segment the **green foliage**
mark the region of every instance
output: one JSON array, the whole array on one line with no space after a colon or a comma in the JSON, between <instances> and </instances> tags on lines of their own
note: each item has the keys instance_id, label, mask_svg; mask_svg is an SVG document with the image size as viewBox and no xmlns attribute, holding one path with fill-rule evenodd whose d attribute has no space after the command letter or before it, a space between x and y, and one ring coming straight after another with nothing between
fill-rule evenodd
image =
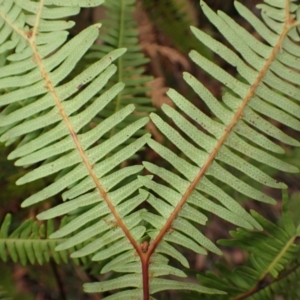
<instances>
[{"instance_id":1,"label":"green foliage","mask_svg":"<svg viewBox=\"0 0 300 300\"><path fill-rule=\"evenodd\" d=\"M196 16L192 17L188 15L187 11L184 7L184 1L172 0L162 0L158 1L146 0L142 0L143 6L158 30L164 33L174 46L182 52L186 53L192 49L196 50L207 56L210 56L210 52L206 49L197 40L194 35L191 34L190 29L191 24L195 23L194 19L198 17ZM196 9L192 6L188 8L191 10Z\"/></svg>"},{"instance_id":2,"label":"green foliage","mask_svg":"<svg viewBox=\"0 0 300 300\"><path fill-rule=\"evenodd\" d=\"M252 159L285 172L298 172L298 168L280 160L269 152L284 153L283 149L274 143L272 139L266 137L262 132L289 145L299 146L299 142L284 133L272 124L271 120L262 117L265 115L294 129L299 131L299 105L294 100L300 100L298 90L295 86L298 73L290 68L291 64L287 62L285 56L296 61L297 55L293 48L297 46L289 39L294 25L289 23L289 12L295 12L298 6L285 7L283 3L274 16L274 9L268 5L263 6L263 14L266 24L262 23L257 17L239 2L235 2L236 9L257 31L265 41L272 45L268 46L257 40L229 17L221 12L215 13L201 0L201 5L205 15L228 41L236 52L223 45L199 29L191 28L198 39L234 67L243 80L238 80L224 70L195 51L190 52L190 58L199 66L225 85L229 89L220 103L192 74L184 73L184 79L204 102L217 119L210 118L172 88L167 93L180 110L179 112L167 105L162 106L162 110L176 125L180 132L154 113L150 115L152 121L162 133L182 152L184 157L152 140L147 142L151 148L172 165L176 173L149 163L144 163L145 169L161 178L166 184L157 183L149 179L140 179L143 184L161 198L153 201L151 197L146 201L157 210L157 215L147 213L143 215L144 220L153 226L155 234L152 240L152 244L159 244L160 240L174 242L201 254L206 253L199 245L217 254L221 251L205 238L198 229L185 219L202 224L206 221L204 216L193 218L186 210L196 207L210 212L234 224L247 229L255 228L260 229L265 227L265 223L244 211L234 199L220 189L220 181L241 193L258 201L274 204L274 200L249 184L241 180L238 176L227 171L228 166L232 167L264 185L275 188L286 188L286 185L275 180L251 163ZM277 25L277 34L272 33L272 44L270 40L271 31L267 28L271 22ZM292 73L289 78L282 79L283 74ZM181 233L185 234L184 239L179 240ZM211 178L217 180L218 184L212 183ZM190 121L184 118L184 114L189 116ZM169 228L175 231L168 235ZM198 130L197 126L201 126L203 131ZM257 251L262 250L257 244ZM214 203L216 199L220 204ZM240 246L235 240L234 244Z\"/></svg>"},{"instance_id":3,"label":"green foliage","mask_svg":"<svg viewBox=\"0 0 300 300\"><path fill-rule=\"evenodd\" d=\"M273 299L277 296L282 296L286 299L298 299L300 293L300 289L297 288L299 280L299 255L300 249L296 239L299 237L299 230L291 219L291 215L289 211L289 200L284 192L283 203L283 209L281 221L282 225L280 226L268 221L260 215L253 211L252 212L253 217L263 226L264 231L252 231L241 229L230 232L232 240L221 240L217 243L229 247L236 247L246 250L249 254L248 263L242 266L231 267L230 269L223 265L218 265L218 276L215 273L209 272L204 275L199 274L197 277L201 283L209 287L217 288L227 292L227 296L220 296L219 299L249 299L253 300L264 299ZM203 299L215 299L209 296L204 296Z\"/></svg>"},{"instance_id":4,"label":"green foliage","mask_svg":"<svg viewBox=\"0 0 300 300\"><path fill-rule=\"evenodd\" d=\"M33 264L37 263L41 265L49 261L52 257L57 264L63 263L67 263L69 259L69 253L65 251L56 252L54 248L65 240L61 239L50 239L49 237L54 231L54 223L51 219L46 226L42 225L40 226L37 221L30 219L27 220L14 230L13 232L9 233L12 221L12 217L9 213L5 218L0 228L0 259L5 262L7 262L9 256L14 263L20 262L22 265ZM74 261L78 264L79 260Z\"/></svg>"},{"instance_id":5,"label":"green foliage","mask_svg":"<svg viewBox=\"0 0 300 300\"><path fill-rule=\"evenodd\" d=\"M290 267L292 271L281 281L288 284L297 278L296 255L299 250L295 242L298 232L287 211L287 200L284 201L282 229L254 212L248 213L231 194L238 193L266 204L276 204L275 200L261 191L264 186L283 190L288 186L272 177L256 163L284 172L298 173L297 167L278 158L285 148L300 145L299 141L293 137L300 130L299 53L298 13L300 8L294 1L265 0L265 4L258 5L262 12L263 22L240 2L235 2L236 11L256 30L257 39L231 18L222 12L216 13L201 0L202 11L231 47L216 40L202 30L192 27L193 34L198 40L237 70L237 77L193 49L190 53L191 60L227 88L220 102L193 74L183 73L184 80L203 101L213 116L206 115L195 105L172 88L167 93L178 109L167 105L161 106L169 121L154 113L149 115L157 129L171 142L172 146L166 147L150 137L143 128L148 122L147 113L152 110L145 85L152 77L142 75L147 60L140 50L135 22L131 22L136 3L131 0L112 0L106 2L107 19L103 21L103 34L98 35L101 24L91 25L69 40L67 30L75 24L67 18L79 13L81 7L91 7L101 5L103 0L43 0L35 2L27 0L0 1L0 52L1 56L0 89L0 141L14 148L7 158L16 160L15 165L31 169L16 181L18 186L49 177L49 184L23 201L22 208L37 204L42 212L37 215L38 220L48 220L47 230L30 218L9 235L10 214L3 221L0 234L0 256L5 262L9 256L14 262L43 264L51 255L57 261L67 261L68 253L73 258L100 265L107 280L83 285L87 293L118 291L104 299L150 299L153 294L168 290L188 290L211 295L220 299L247 293L265 283L268 273L273 277L274 285L258 291L262 300L279 290L281 276ZM222 256L222 251L202 233L211 213L241 228L231 233L233 238L219 243L251 251L251 265L237 268L234 272L222 267L222 281L214 275L201 276L201 282L208 287L175 279L187 276L181 269L190 267L186 257L177 249L177 244L204 256L209 251ZM127 164L146 144L166 161L161 165L145 161L142 166ZM57 231L53 231L53 219L66 215L71 216ZM51 203L48 210L42 203L62 193L63 203ZM171 29L184 38L185 26L179 23ZM169 17L174 9L159 5ZM274 125L274 121L291 129L285 131ZM141 173L145 167L148 174Z\"/></svg>"},{"instance_id":6,"label":"green foliage","mask_svg":"<svg viewBox=\"0 0 300 300\"><path fill-rule=\"evenodd\" d=\"M119 48L127 48L126 52L116 60L117 70L108 84L122 82L125 84L124 89L118 94L114 100L107 105L97 116L94 120L96 123L119 111L130 103L135 105L135 110L134 114L128 116L121 124L117 124L109 133L108 137L112 136L121 129L144 116L149 112L154 111L151 100L146 94L150 90L144 85L153 79L152 77L143 75L144 71L144 65L149 61L141 51L138 39L139 33L137 29L137 23L133 18L135 7L135 0L113 0L105 2L105 8L106 18L101 21L102 25L100 39L100 43L92 46L89 53L84 57L90 61L96 61L109 53L109 52ZM135 139L146 132L140 129L134 136Z\"/></svg>"}]
</instances>

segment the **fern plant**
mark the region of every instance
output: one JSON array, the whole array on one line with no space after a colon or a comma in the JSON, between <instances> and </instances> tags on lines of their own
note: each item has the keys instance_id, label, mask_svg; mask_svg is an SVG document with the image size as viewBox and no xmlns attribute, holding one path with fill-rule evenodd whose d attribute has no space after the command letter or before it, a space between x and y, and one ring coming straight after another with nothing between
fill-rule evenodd
<instances>
[{"instance_id":1,"label":"fern plant","mask_svg":"<svg viewBox=\"0 0 300 300\"><path fill-rule=\"evenodd\" d=\"M49 237L54 231L54 222L51 220L48 221L46 227L44 224L40 225L35 221L32 218L27 220L20 226L16 228L13 232L9 233L12 221L12 217L11 214L7 214L0 228L0 252L1 260L5 262L9 259L7 258L10 257L14 263L20 262L24 266L29 263L34 264L37 262L42 265L49 261L51 257L58 265L63 262L66 263L69 261L69 255L68 251L61 251L59 252L55 251L55 247L64 241L64 239L49 239ZM79 265L80 263L87 264L88 262L86 258L82 258L82 262L78 259L74 259L74 262ZM61 223L62 227L67 221L65 218Z\"/></svg>"},{"instance_id":2,"label":"fern plant","mask_svg":"<svg viewBox=\"0 0 300 300\"><path fill-rule=\"evenodd\" d=\"M235 2L236 9L255 29L269 45L260 42L221 11L217 15L202 1L201 5L204 13L213 24L224 36L236 51L230 49L196 28L191 28L198 39L236 68L242 79L238 80L195 51L190 52L190 58L198 65L226 86L229 90L220 103L192 74L184 73L184 79L203 100L217 119L209 118L173 89L167 93L182 113L166 105L161 108L183 133L181 134L155 114L151 114L151 119L165 136L185 155L186 159L182 158L163 146L152 140L147 141L149 146L172 165L178 174L147 162L144 163L145 168L162 179L166 184L157 183L147 178L140 178L141 182L159 197L149 197L147 201L158 212L154 214L149 212L143 213L142 218L153 226L153 233L148 252L148 258L155 252L161 242L176 242L199 253L204 253L200 245L213 252L219 253L219 249L206 239L187 219L202 224L206 222L205 215L193 217L192 210L194 206L213 213L224 219L241 227L261 229L260 224L241 208L236 201L222 191L211 179L211 177L256 200L268 203L275 203L272 199L228 172L225 165L232 166L262 184L275 188L285 188L284 184L273 179L252 164L249 158L286 172L298 172L297 168L281 161L267 151L282 153L283 149L261 133L261 131L287 144L297 146L299 142L288 136L262 116L267 116L296 130L300 128L298 118L299 106L296 101L299 100L297 72L289 67L297 67L292 61L297 62L298 46L291 40L299 38L295 27L300 24L295 20L293 13L298 9L297 5L288 1L279 1L275 3L268 1L269 4L260 5L265 24L239 2ZM202 127L208 134L200 131L197 125ZM268 27L276 28L276 33L272 32ZM187 120L182 114L186 114L192 121ZM238 151L246 157L237 156ZM208 196L218 201L219 205ZM183 232L185 236L180 241Z\"/></svg>"},{"instance_id":3,"label":"fern plant","mask_svg":"<svg viewBox=\"0 0 300 300\"><path fill-rule=\"evenodd\" d=\"M199 274L198 277L201 282L207 286L218 288L226 291L228 295L218 297L221 299L273 299L280 295L287 299L298 299L300 294L297 287L299 279L299 244L295 241L299 236L299 229L292 219L289 209L289 200L286 193L283 194L283 205L281 221L281 225L276 225L270 222L257 213L252 211L253 217L264 227L264 231L251 231L243 229L239 229L231 232L232 240L220 240L219 244L226 246L232 246L247 250L250 254L248 264L230 269L223 265L218 266L219 276L211 272L204 275ZM213 299L208 295L203 299ZM282 286L289 287L283 289Z\"/></svg>"},{"instance_id":4,"label":"fern plant","mask_svg":"<svg viewBox=\"0 0 300 300\"><path fill-rule=\"evenodd\" d=\"M106 10L106 18L100 21L102 25L100 39L101 43L93 45L85 57L89 61L96 61L109 53L109 52L119 48L126 48L126 52L116 60L117 70L108 84L123 82L125 85L124 89L120 92L114 100L108 104L106 108L101 111L97 117L104 118L120 110L129 104L135 104L135 109L134 113L128 116L121 124L117 125L109 132L109 136L113 135L121 129L142 117L146 116L149 112L154 111L150 98L146 96L148 89L145 84L152 80L151 76L143 75L144 71L144 65L149 61L141 51L141 48L138 42L138 37L139 33L137 29L137 23L133 20L136 1L125 0L127 1L112 0L104 3ZM139 130L135 136L136 137L145 133L143 130ZM101 119L95 119L97 124Z\"/></svg>"},{"instance_id":5,"label":"fern plant","mask_svg":"<svg viewBox=\"0 0 300 300\"><path fill-rule=\"evenodd\" d=\"M1 1L0 6L1 27L0 31L1 53L0 104L2 109L0 116L1 135L0 141L16 147L7 158L16 159L16 165L32 169L18 180L16 184L24 184L50 175L55 181L23 201L22 207L40 203L61 192L63 202L39 214L38 220L48 220L68 214L75 216L49 237L61 242L54 250L64 253L69 252L72 258L84 258L103 263L101 274L115 274L113 279L83 285L87 293L118 291L104 299L150 299L154 293L166 290L187 290L216 295L225 294L219 286L207 287L162 276L187 277L183 271L169 263L170 257L189 269L188 261L175 245L179 245L203 255L209 251L221 255L221 250L201 232L208 219L207 211L241 228L242 235L252 229L261 230L269 224L254 214L250 214L222 187L223 183L236 191L258 201L274 204L275 200L260 191L251 181L257 181L261 185L284 190L286 185L274 179L257 167L255 161L279 170L294 173L298 172L297 168L279 159L284 150L275 140L290 146L299 146L299 142L273 124L272 119L299 132L299 45L298 21L299 3L287 0L267 0L258 6L262 12L263 22L239 2L235 2L236 8L261 37L257 39L224 13L215 13L201 0L201 7L207 17L231 45L227 47L199 29L191 27L196 38L235 68L239 75L233 76L194 50L190 54L191 60L228 88L220 102L192 75L184 72L184 79L205 103L215 117L209 117L172 88L167 93L179 110L164 104L162 109L176 126L176 130L157 114L151 113L150 118L157 127L182 153L178 153L152 139L142 130L148 121L147 117L132 117L136 104L148 104L148 98L138 98L145 90L143 84L150 78L140 77L140 69L122 69L126 61L131 68L145 62L131 43L136 43L137 31L131 31L126 14L132 12L134 0L107 1L112 19L106 23L105 45L93 46L99 34L100 24L91 25L69 41L67 30L75 24L65 19L78 13L81 7L102 5L103 0L42 0L35 2L28 0ZM5 258L6 248L12 257L42 262L41 242L10 243L5 220L1 230L0 253ZM147 144L172 166L168 168L145 162L141 165L119 166L135 155ZM18 237L37 236L37 226L30 222L11 235ZM244 181L228 171L230 167L248 176L250 180ZM75 70L81 61L89 61L81 71ZM158 178L141 174L143 167ZM96 120L98 124L91 129L90 122ZM129 46L127 57L124 45ZM237 238L233 244L241 244Z\"/></svg>"}]
</instances>

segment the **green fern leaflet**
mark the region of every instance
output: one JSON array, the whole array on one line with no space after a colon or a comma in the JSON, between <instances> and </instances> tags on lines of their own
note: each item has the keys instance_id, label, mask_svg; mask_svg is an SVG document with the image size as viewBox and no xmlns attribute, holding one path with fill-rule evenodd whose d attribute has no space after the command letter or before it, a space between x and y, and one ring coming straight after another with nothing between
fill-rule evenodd
<instances>
[{"instance_id":1,"label":"green fern leaflet","mask_svg":"<svg viewBox=\"0 0 300 300\"><path fill-rule=\"evenodd\" d=\"M300 295L300 289L298 288L299 274L299 245L296 240L299 236L299 230L291 219L291 215L289 211L289 200L286 193L284 193L283 202L283 209L281 221L282 225L278 226L268 221L254 211L252 213L255 219L263 225L264 231L255 232L243 229L239 229L231 232L232 240L220 240L219 244L227 246L233 245L246 250L249 254L248 264L241 266L237 266L230 271L225 265L218 265L219 276L211 272L197 276L200 281L207 286L218 288L224 290L228 293L226 296L219 296L220 300L229 298L234 300L249 299L273 299L277 296L282 296L286 299L298 299ZM203 299L215 299L207 294ZM193 294L190 298L193 299Z\"/></svg>"}]
</instances>

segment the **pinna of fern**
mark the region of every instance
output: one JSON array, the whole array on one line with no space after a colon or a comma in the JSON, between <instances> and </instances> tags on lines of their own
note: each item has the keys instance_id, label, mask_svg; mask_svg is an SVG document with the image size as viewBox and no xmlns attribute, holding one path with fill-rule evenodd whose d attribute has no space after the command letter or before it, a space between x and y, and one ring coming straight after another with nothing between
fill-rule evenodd
<instances>
[{"instance_id":1,"label":"pinna of fern","mask_svg":"<svg viewBox=\"0 0 300 300\"><path fill-rule=\"evenodd\" d=\"M273 299L277 296L282 296L286 299L298 299L300 295L300 289L298 288L299 276L299 243L296 241L299 236L299 224L295 224L291 217L289 209L289 200L284 190L283 197L282 218L278 221L282 225L277 225L267 220L257 213L252 211L253 216L263 227L265 231L251 231L244 229L240 229L231 232L232 240L220 240L218 243L225 246L236 247L246 250L249 254L248 262L243 263L243 265L228 269L227 267L221 264L217 267L219 275L209 272L197 275L198 279L207 286L221 289L227 292L226 297L220 296L220 300L229 298L235 300L249 299L253 300L266 299ZM202 299L215 299L209 295L204 295ZM193 295L189 298L193 300Z\"/></svg>"},{"instance_id":2,"label":"pinna of fern","mask_svg":"<svg viewBox=\"0 0 300 300\"><path fill-rule=\"evenodd\" d=\"M239 2L235 0L235 6L240 15L249 22L260 36L262 41L258 40L223 12L214 13L202 0L201 5L204 13L230 44L234 50L230 49L197 28L192 27L192 31L201 42L237 69L241 80L235 78L224 70L195 51L191 51L190 58L200 67L225 85L229 89L220 103L192 74L184 73L184 79L206 104L216 119L207 116L173 89L169 89L168 95L180 110L179 112L167 105L163 105L162 109L175 124L179 130L173 128L159 116L153 113L149 116L160 131L182 152L185 157L179 156L167 148L153 140L148 140L147 144L174 167L176 173L148 162L143 163L146 169L163 180L166 184L158 183L149 178L141 177L141 182L157 196L150 196L147 200L157 213L144 212L141 217L152 225L154 234L150 238L148 257L156 253L161 242L175 243L202 254L206 249L219 254L219 249L206 238L192 223L204 224L206 219L201 210L210 212L234 224L247 229L262 229L263 225L246 211L228 194L219 187L218 182L224 183L238 192L258 201L274 204L274 200L225 169L227 165L245 174L262 185L280 189L287 188L285 184L277 181L254 165L253 160L281 171L295 173L299 169L279 159L274 154L284 153L283 148L275 143L273 139L291 146L300 146L299 142L272 124L270 118L300 132L299 79L299 59L300 47L293 41L299 41L299 35L296 29L300 22L295 19L295 12L300 8L298 4L286 0L270 1L266 0L264 4L258 5L262 13L263 22Z\"/></svg>"},{"instance_id":3,"label":"pinna of fern","mask_svg":"<svg viewBox=\"0 0 300 300\"><path fill-rule=\"evenodd\" d=\"M47 263L52 259L58 264L63 262L66 263L69 261L69 251L61 251L59 252L55 251L55 247L64 241L64 239L50 239L49 237L54 231L54 224L53 220L48 220L46 227L44 224L40 225L31 218L24 222L12 232L10 229L12 222L12 218L11 214L7 214L0 227L0 259L6 263L10 257L14 263L20 262L23 265L38 263L40 265ZM88 264L87 258L83 258L82 260L74 258L74 262L77 264ZM65 218L61 223L61 227L67 222Z\"/></svg>"},{"instance_id":4,"label":"pinna of fern","mask_svg":"<svg viewBox=\"0 0 300 300\"><path fill-rule=\"evenodd\" d=\"M0 118L1 134L0 140L7 145L16 142L19 146L9 155L9 159L17 159L16 165L28 167L38 163L37 167L18 180L17 184L24 184L56 173L56 180L45 188L22 202L23 207L39 203L63 191L63 199L68 201L39 215L41 219L48 219L55 215L63 215L83 207L88 209L77 221L77 225L71 228L72 233L76 227L81 229L81 235L77 236L81 244L87 236L98 238L102 237L103 245L119 240L119 245L127 244L128 240L139 250L138 240L144 235L145 227L140 225L140 211L132 212L137 206L145 200L146 193L136 193L141 186L140 182L132 176L141 171L142 166L135 166L119 169L121 163L134 155L146 142L150 135L143 135L114 152L148 122L147 117L141 118L124 127L109 139L99 143L100 138L115 127L134 111L134 104L128 104L90 130L87 125L100 112L123 90L124 85L121 81L106 89L104 88L117 69L112 63L127 51L123 48L111 51L78 74L73 78L69 75L98 37L100 25L98 24L89 27L69 41L65 42L67 35L65 29L74 24L60 19L79 12L79 4L83 6L100 5L103 1L70 1L43 0L39 2L25 1L0 1L0 15L3 25L0 30L1 37L7 45L4 64L1 68L1 85L0 105L2 109ZM55 235L65 236L74 223L69 223ZM75 235L68 243L60 246L72 250L71 244L77 245ZM90 222L91 227L84 231L82 226ZM85 223L79 223L83 215ZM94 252L83 247L83 251ZM114 253L112 245L109 252ZM118 184L125 180L126 184ZM120 204L125 199L129 200Z\"/></svg>"},{"instance_id":5,"label":"pinna of fern","mask_svg":"<svg viewBox=\"0 0 300 300\"><path fill-rule=\"evenodd\" d=\"M151 76L143 75L144 71L144 66L149 60L142 52L139 43L139 32L137 28L137 23L134 19L134 15L136 7L136 0L113 0L104 2L105 12L105 18L100 20L102 25L100 38L98 43L92 46L85 58L89 61L98 60L115 49L126 48L126 52L116 60L117 70L111 79L110 84L121 82L125 83L125 87L108 106L99 113L99 117L105 118L110 115L118 111L128 104L135 104L135 113L127 117L119 126L119 124L109 132L109 136L112 136L125 126L148 114L150 112L155 110L152 105L151 99L145 96L149 89L144 85L153 79ZM140 129L134 137L137 137L145 132Z\"/></svg>"},{"instance_id":6,"label":"pinna of fern","mask_svg":"<svg viewBox=\"0 0 300 300\"><path fill-rule=\"evenodd\" d=\"M106 83L116 71L116 67L111 63L126 51L118 48L90 66L70 81L61 83L76 65L98 36L99 25L90 26L68 42L60 45L56 52L49 56L52 51L52 42L49 35L56 37L65 31L50 26L53 31L49 32L49 27L43 28L43 18L44 12L48 12L46 4L42 1L30 7L31 2L24 1L20 8L18 4L3 6L3 16L7 26L11 26L11 36L18 34L24 46L18 59L11 61L11 56L15 57L19 49L15 49L16 53L7 56L7 64L1 68L6 77L1 79L2 88L6 88L8 92L2 94L0 98L1 107L5 106L1 114L0 124L2 128L1 141L10 143L23 136L18 146L9 156L10 159L18 158L15 165L26 166L42 161L41 165L18 180L17 184L23 184L61 171L54 183L43 190L25 200L22 205L27 206L44 200L60 192L88 175L92 182L88 180L80 183L98 187L103 193L105 188L99 183L97 178L109 172L116 166L134 154L145 142L149 135L145 135L117 153L103 164L96 164L114 149L147 123L147 118L140 119L121 131L111 139L99 145L95 144L101 136L114 127L129 115L134 109L134 105L128 105L95 127L82 132L82 128L110 102L125 86L120 81L107 90L102 91ZM26 23L21 24L25 29L16 26L10 18L12 11L17 11L20 19L25 19L22 9L27 10L38 11L37 18L33 28L28 30L29 34L25 34ZM75 185L64 198L74 197L87 190L77 191ZM124 172L115 179L112 185L117 184L124 176ZM67 7L64 11L72 10L70 6L73 2L65 2ZM24 59L21 54L25 52L29 55ZM55 14L55 6L48 9ZM43 38L40 47L38 41ZM101 96L94 96L101 91ZM133 171L129 171L127 176L131 175ZM29 71L24 73L24 69ZM80 110L84 105L84 110Z\"/></svg>"}]
</instances>

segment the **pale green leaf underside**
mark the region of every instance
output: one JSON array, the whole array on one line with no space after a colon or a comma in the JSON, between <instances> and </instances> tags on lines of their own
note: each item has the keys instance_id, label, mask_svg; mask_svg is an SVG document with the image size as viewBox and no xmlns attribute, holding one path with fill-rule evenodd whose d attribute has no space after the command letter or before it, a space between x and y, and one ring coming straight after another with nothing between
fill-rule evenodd
<instances>
[{"instance_id":1,"label":"pale green leaf underside","mask_svg":"<svg viewBox=\"0 0 300 300\"><path fill-rule=\"evenodd\" d=\"M128 88L119 79L111 86L112 77L118 71L113 62L118 60L125 52L126 48L112 49L78 73L75 69L98 37L100 24L93 25L84 30L66 43L67 30L75 23L58 19L77 14L81 7L100 5L103 1L44 1L42 9L39 2L25 1L12 2L0 2L1 21L0 38L7 39L9 43L0 51L13 50L16 52L6 57L7 64L3 66L0 78L0 88L8 91L0 96L0 106L4 107L0 117L1 135L0 140L9 144L20 139L18 148L10 154L10 159L18 158L17 165L26 166L41 162L40 166L20 178L17 183L24 184L53 174L57 174L56 181L24 201L22 206L27 206L44 200L65 190L63 198L69 201L40 214L40 219L48 219L85 209L85 213L80 214L56 232L50 232L53 239L49 244L53 252L59 241L65 241L58 247L56 257L65 257L67 249L73 253L74 258L79 257L84 260L88 254L92 254L96 260L104 259L132 247L116 220L116 216L122 220L124 228L131 232L132 237L138 241L145 233L146 228L140 225L142 211L135 210L147 198L147 192L137 191L142 185L134 176L142 170L142 166L118 168L121 163L135 155L149 138L149 134L139 134L139 139L135 138L148 121L148 117L131 119L130 115L134 110L134 105L128 102L116 109L114 114L107 115L107 109L116 98ZM183 276L179 271L166 266L164 271L155 270L158 276L173 273ZM30 261L33 262L33 250L29 244L25 244L25 251ZM8 246L16 260L20 247L13 248L8 242ZM37 23L34 15L41 9L39 27L33 28ZM35 44L31 42L30 30L36 31ZM115 216L108 207L108 202L115 210ZM126 84L135 84L135 80L130 81L126 80ZM72 234L69 239L57 238ZM114 135L110 132L116 128L120 128ZM145 77L141 82L142 84L150 79ZM26 257L22 255L21 259L24 264ZM97 120L97 126L89 125ZM124 123L125 118L132 120ZM76 76L69 76L74 71ZM26 17L23 10L27 12Z\"/></svg>"},{"instance_id":2,"label":"pale green leaf underside","mask_svg":"<svg viewBox=\"0 0 300 300\"><path fill-rule=\"evenodd\" d=\"M151 139L147 142L150 147L171 164L176 173L144 161L145 168L162 179L167 184L157 183L147 177L138 179L148 188L161 198L151 197L146 201L156 209L156 214L146 212L141 216L156 229L151 239L155 240L167 220L172 217L173 210L180 205L182 213L186 206L196 207L209 211L230 222L244 228L263 228L260 224L249 214L230 196L221 189L216 182L222 182L238 192L258 201L274 204L274 200L260 191L255 185L246 182L242 173L259 183L274 188L283 189L287 187L284 183L278 182L263 171L259 163L281 171L295 173L299 171L296 167L279 159L273 153L284 153L284 148L274 143L275 139L288 145L299 146L299 142L274 125L266 116L295 130L300 131L299 74L289 67L299 69L298 57L300 48L290 39L286 9L295 10L295 6L288 7L280 1L280 9L273 10L273 2L263 6L263 11L265 24L239 2L235 2L236 8L250 23L267 43L260 42L227 15L221 12L215 13L201 0L202 9L208 18L232 46L234 50L230 49L199 29L192 28L193 33L204 44L235 68L240 77L235 78L220 67L195 51L191 51L190 58L199 66L226 86L227 90L221 102L191 74L185 73L183 77L186 82L205 103L212 113L213 117L207 115L173 89L169 90L167 94L180 110L179 112L167 105L162 105L162 110L171 119L166 121L153 112L150 116L152 121L182 154L178 155L168 148ZM196 240L207 249L217 252L203 242L188 222L192 221L202 224L205 219L194 220L179 213L162 240L170 241L198 252L197 247L192 245ZM179 230L185 233L184 241L179 235L171 241L173 234L177 235ZM172 123L176 124L176 129L168 124ZM236 169L239 173L234 173L231 169ZM217 205L211 198L219 202ZM274 31L269 30L270 24ZM185 227L186 222L190 225Z\"/></svg>"},{"instance_id":3,"label":"pale green leaf underside","mask_svg":"<svg viewBox=\"0 0 300 300\"><path fill-rule=\"evenodd\" d=\"M153 79L152 77L143 75L144 71L144 66L149 60L142 52L139 43L139 32L137 29L137 23L133 17L136 6L136 1L128 0L111 0L105 2L106 18L100 22L103 24L101 31L101 40L105 43L100 45L97 44L92 46L89 52L86 56L88 62L96 60L106 55L114 49L121 48L126 48L127 50L116 62L118 67L117 71L112 78L109 85L121 81L126 85L122 92L115 99L115 101L110 103L103 111L101 115L111 114L112 112L116 112L128 104L134 104L137 113L125 119L123 124L130 124L144 115L155 110L152 104L151 98L147 94L149 88L145 84ZM111 136L121 129L117 126L110 131ZM137 135L142 132L141 130Z\"/></svg>"},{"instance_id":4,"label":"pale green leaf underside","mask_svg":"<svg viewBox=\"0 0 300 300\"><path fill-rule=\"evenodd\" d=\"M138 274L131 274L129 275L125 275L121 277L107 281L99 283L92 283L84 285L84 290L88 293L102 292L114 289L129 287L140 288L132 291L120 292L120 296L134 296L136 297L141 296L141 289L140 291L142 285L141 278ZM151 294L154 293L165 290L173 289L178 290L191 290L196 291L201 293L216 294L225 294L219 290L206 288L196 284L183 282L178 282L173 280L153 278L154 279L150 279L150 288ZM110 298L104 298L107 299L122 299L120 298L116 298L118 294L117 294Z\"/></svg>"}]
</instances>

